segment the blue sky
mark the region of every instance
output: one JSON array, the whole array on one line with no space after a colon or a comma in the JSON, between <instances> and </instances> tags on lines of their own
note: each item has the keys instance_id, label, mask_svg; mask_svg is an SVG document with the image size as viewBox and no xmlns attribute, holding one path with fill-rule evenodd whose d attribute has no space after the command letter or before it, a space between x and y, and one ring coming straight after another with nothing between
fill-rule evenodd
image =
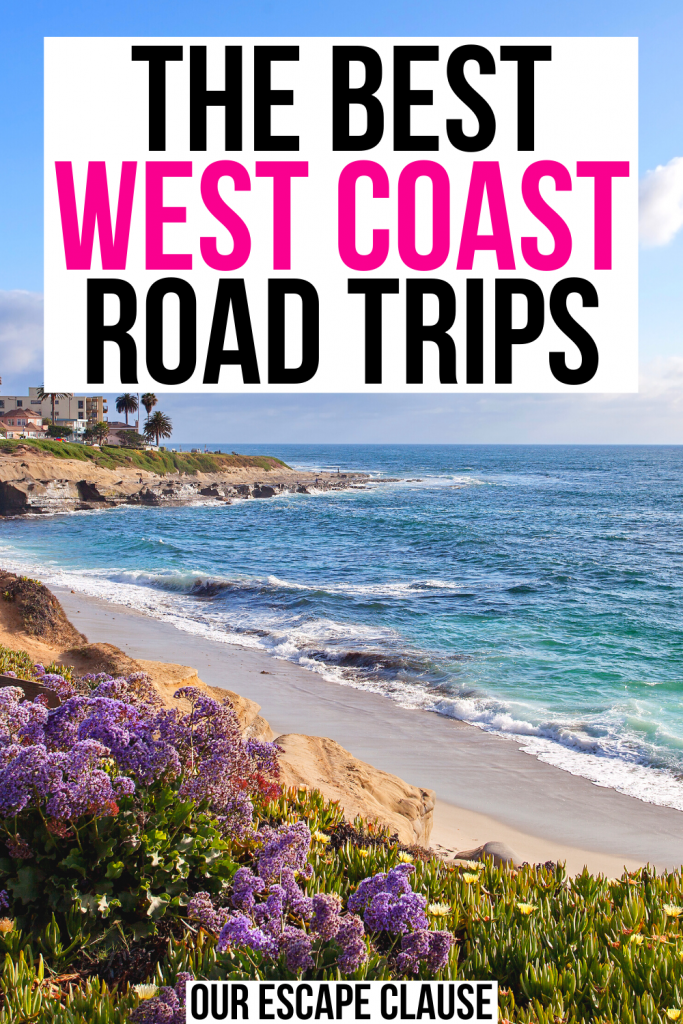
<instances>
[{"instance_id":1,"label":"blue sky","mask_svg":"<svg viewBox=\"0 0 683 1024\"><path fill-rule=\"evenodd\" d=\"M27 0L3 5L0 34L0 368L6 394L42 380L40 349L40 295L42 291L42 38L46 35L622 35L640 38L640 174L666 167L646 181L645 198L660 219L646 222L640 268L641 393L636 396L395 396L391 395L163 396L162 405L174 419L176 441L192 441L463 442L683 443L683 229L683 153L683 3L670 0L579 0L551 3L528 0L481 0L476 4L454 0L349 0L343 3L258 0L240 3L212 0L178 0L95 3Z\"/></svg>"}]
</instances>

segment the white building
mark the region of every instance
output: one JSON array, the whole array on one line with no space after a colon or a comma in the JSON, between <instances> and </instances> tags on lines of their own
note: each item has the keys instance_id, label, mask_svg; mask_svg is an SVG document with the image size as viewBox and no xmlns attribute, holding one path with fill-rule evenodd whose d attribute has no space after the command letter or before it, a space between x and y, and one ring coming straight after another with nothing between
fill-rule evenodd
<instances>
[{"instance_id":1,"label":"white building","mask_svg":"<svg viewBox=\"0 0 683 1024\"><path fill-rule=\"evenodd\" d=\"M77 438L96 423L104 420L108 410L106 399L102 396L69 395L69 397L54 399L55 425L68 426ZM41 400L38 396L38 387L30 387L28 395L0 395L0 414L12 410L24 410L46 419L52 419L52 399L48 396Z\"/></svg>"}]
</instances>

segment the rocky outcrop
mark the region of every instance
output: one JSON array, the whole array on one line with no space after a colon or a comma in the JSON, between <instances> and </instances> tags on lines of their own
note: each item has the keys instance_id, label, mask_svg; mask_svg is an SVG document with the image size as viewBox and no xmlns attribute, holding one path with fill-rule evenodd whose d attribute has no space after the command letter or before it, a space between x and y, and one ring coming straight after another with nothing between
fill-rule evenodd
<instances>
[{"instance_id":1,"label":"rocky outcrop","mask_svg":"<svg viewBox=\"0 0 683 1024\"><path fill-rule=\"evenodd\" d=\"M27 445L21 452L7 453L0 451L0 515L13 515L99 508L124 504L140 504L148 506L175 505L211 501L229 502L237 499L270 498L284 492L308 494L311 486L317 491L338 490L360 485L368 479L367 474L324 474L304 473L281 466L270 469L268 481L263 482L263 466L240 466L213 473L206 472L158 474L130 466L112 469L75 459L57 458L38 449L30 450Z\"/></svg>"},{"instance_id":2,"label":"rocky outcrop","mask_svg":"<svg viewBox=\"0 0 683 1024\"><path fill-rule=\"evenodd\" d=\"M492 841L484 844L474 849L459 852L455 854L454 860L469 861L478 861L482 862L488 859L492 859L495 866L499 866L508 864L514 867L520 866L521 862L517 856L506 843Z\"/></svg>"},{"instance_id":3,"label":"rocky outcrop","mask_svg":"<svg viewBox=\"0 0 683 1024\"><path fill-rule=\"evenodd\" d=\"M280 760L283 784L290 786L304 785L311 789L318 789L329 799L338 800L344 809L347 820L352 821L357 816L386 825L406 845L418 844L427 848L432 827L435 796L433 791L415 786L358 759L332 739L288 734L276 737L276 742L282 749Z\"/></svg>"},{"instance_id":4,"label":"rocky outcrop","mask_svg":"<svg viewBox=\"0 0 683 1024\"><path fill-rule=\"evenodd\" d=\"M0 570L0 593L3 604L3 617L14 631L36 638L45 643L62 647L85 643L85 637L75 629L67 617L58 599L39 581Z\"/></svg>"},{"instance_id":5,"label":"rocky outcrop","mask_svg":"<svg viewBox=\"0 0 683 1024\"><path fill-rule=\"evenodd\" d=\"M189 710L190 705L187 700L174 698L174 693L183 686L194 686L220 702L228 697L231 702L240 723L243 735L248 739L258 739L268 742L274 739L275 735L269 724L260 714L260 705L253 701L227 689L209 686L199 679L196 669L184 665L151 661L141 659L135 662L137 668L130 671L145 671L151 678L165 705L170 708Z\"/></svg>"},{"instance_id":6,"label":"rocky outcrop","mask_svg":"<svg viewBox=\"0 0 683 1024\"><path fill-rule=\"evenodd\" d=\"M90 674L95 674L103 672L116 677L129 675L142 670L139 663L112 644L104 643L90 643L86 642L64 651L60 660L74 667L79 675Z\"/></svg>"},{"instance_id":7,"label":"rocky outcrop","mask_svg":"<svg viewBox=\"0 0 683 1024\"><path fill-rule=\"evenodd\" d=\"M78 494L82 501L87 502L102 502L106 500L105 495L101 494L96 484L83 480L76 482L76 487Z\"/></svg>"},{"instance_id":8,"label":"rocky outcrop","mask_svg":"<svg viewBox=\"0 0 683 1024\"><path fill-rule=\"evenodd\" d=\"M29 502L29 497L30 489L17 483L0 481L0 506L5 514L15 514L24 511Z\"/></svg>"},{"instance_id":9,"label":"rocky outcrop","mask_svg":"<svg viewBox=\"0 0 683 1024\"><path fill-rule=\"evenodd\" d=\"M192 667L178 664L134 659L115 646L107 643L90 643L71 624L56 597L41 583L0 570L0 630L2 641L11 647L25 649L33 659L45 663L52 660L73 667L75 675L103 672L116 676L125 676L142 671L148 673L165 707L189 710L189 700L173 696L183 686L194 686L219 701L230 699L245 738L276 742L281 749L279 754L283 785L318 789L329 799L338 800L350 822L357 816L384 824L403 844L428 846L432 826L434 792L417 787L360 760L331 739L293 734L277 736L260 711L259 704L230 690L205 684ZM37 683L21 683L32 688L27 697L35 696ZM16 679L6 679L4 685L16 685Z\"/></svg>"}]
</instances>

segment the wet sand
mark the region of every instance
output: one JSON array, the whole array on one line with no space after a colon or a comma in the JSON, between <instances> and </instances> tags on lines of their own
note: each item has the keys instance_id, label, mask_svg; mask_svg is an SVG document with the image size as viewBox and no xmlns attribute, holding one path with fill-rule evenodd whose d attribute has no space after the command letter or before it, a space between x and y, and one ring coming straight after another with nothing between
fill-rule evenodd
<instances>
[{"instance_id":1,"label":"wet sand","mask_svg":"<svg viewBox=\"0 0 683 1024\"><path fill-rule=\"evenodd\" d=\"M683 864L683 812L649 804L596 785L539 761L520 750L516 743L426 711L402 708L384 696L327 681L318 674L260 651L197 636L124 607L52 587L73 624L92 641L112 642L132 657L191 665L207 684L226 687L258 702L276 733L299 733L331 737L358 757L411 783L436 790L437 800L432 845L453 852L494 840L507 842L523 861L565 860L571 873L586 867L612 875L648 862L662 869Z\"/></svg>"}]
</instances>

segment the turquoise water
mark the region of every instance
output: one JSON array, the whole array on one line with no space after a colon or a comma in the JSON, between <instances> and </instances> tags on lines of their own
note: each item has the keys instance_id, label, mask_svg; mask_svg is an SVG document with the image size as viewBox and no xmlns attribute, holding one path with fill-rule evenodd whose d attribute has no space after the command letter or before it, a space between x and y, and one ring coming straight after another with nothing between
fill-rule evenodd
<instances>
[{"instance_id":1,"label":"turquoise water","mask_svg":"<svg viewBox=\"0 0 683 1024\"><path fill-rule=\"evenodd\" d=\"M373 689L400 703L459 718L516 740L528 753L578 774L649 801L683 808L683 448L667 447L370 446L269 446L239 446L244 453L272 453L296 467L366 470L374 476L370 489L168 509L121 508L104 512L4 520L0 525L2 563L76 590L122 602L196 633L260 647L343 683Z\"/></svg>"}]
</instances>

